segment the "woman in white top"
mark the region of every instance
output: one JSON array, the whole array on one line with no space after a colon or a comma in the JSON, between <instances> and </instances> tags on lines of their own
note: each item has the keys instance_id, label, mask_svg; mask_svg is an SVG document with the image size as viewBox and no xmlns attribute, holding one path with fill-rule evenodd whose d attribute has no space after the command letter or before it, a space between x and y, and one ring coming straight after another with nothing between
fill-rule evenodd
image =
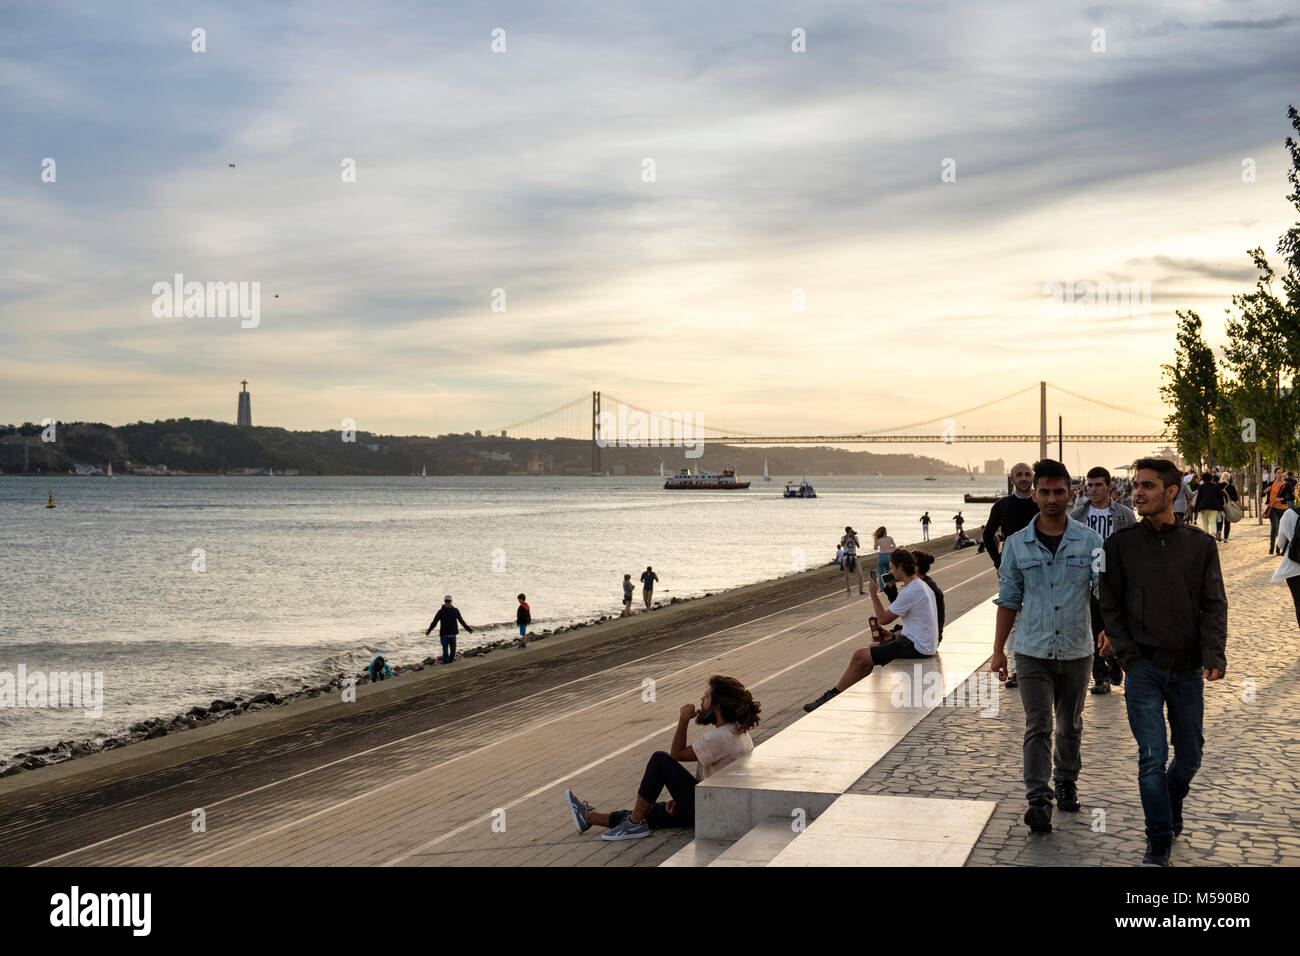
<instances>
[{"instance_id":1,"label":"woman in white top","mask_svg":"<svg viewBox=\"0 0 1300 956\"><path fill-rule=\"evenodd\" d=\"M1293 555L1300 557L1300 542L1296 542L1297 526L1300 522L1300 513L1294 507L1288 508L1279 522L1277 540L1282 559L1272 578L1272 583L1279 585L1285 584L1290 589L1297 616L1297 623L1300 624L1300 563Z\"/></svg>"},{"instance_id":2,"label":"woman in white top","mask_svg":"<svg viewBox=\"0 0 1300 956\"><path fill-rule=\"evenodd\" d=\"M696 784L740 757L752 752L754 746L749 731L759 723L760 705L745 686L734 677L715 675L710 678L698 709L692 704L682 705L670 752L659 751L653 754L646 766L633 809L602 813L577 798L572 790L566 790L565 799L576 829L582 834L595 825L611 828L601 836L607 842L648 837L654 827L694 827L694 791ZM699 725L714 727L690 745L686 744L687 729L692 719ZM666 786L672 798L666 802L656 802ZM694 775L680 761L698 762Z\"/></svg>"}]
</instances>

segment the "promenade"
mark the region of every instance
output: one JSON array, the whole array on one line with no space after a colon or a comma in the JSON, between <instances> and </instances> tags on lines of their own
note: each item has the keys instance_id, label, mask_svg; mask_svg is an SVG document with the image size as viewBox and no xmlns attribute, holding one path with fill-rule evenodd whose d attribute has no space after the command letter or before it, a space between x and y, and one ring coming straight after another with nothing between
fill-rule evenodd
<instances>
[{"instance_id":1,"label":"promenade","mask_svg":"<svg viewBox=\"0 0 1300 956\"><path fill-rule=\"evenodd\" d=\"M660 831L643 840L612 844L575 832L561 795L569 787L602 811L630 807L647 756L668 746L681 704L697 702L709 674L737 675L752 688L764 707L756 745L805 717L800 706L835 682L851 650L867 642L868 598L845 594L837 572L821 570L673 607L469 662L363 688L355 705L323 698L0 781L0 863L11 865L659 865L692 842L691 832ZM1244 522L1221 552L1229 601L1228 680L1206 688L1206 754L1187 807L1188 831L1173 853L1175 864L1300 864L1299 738L1294 717L1300 640L1287 591L1267 584L1273 565L1258 527ZM1135 864L1142 857L1142 820L1136 785L1136 750L1124 717L1122 691L1087 699L1080 814L1057 814L1051 836L1032 836L1024 825L1019 753L1024 722L1015 690L1003 692L997 717L981 717L975 708L937 707L869 768L848 793L997 802L966 864ZM933 576L945 590L949 621L992 599L996 577L986 554L940 552ZM889 667L869 680L886 681Z\"/></svg>"}]
</instances>

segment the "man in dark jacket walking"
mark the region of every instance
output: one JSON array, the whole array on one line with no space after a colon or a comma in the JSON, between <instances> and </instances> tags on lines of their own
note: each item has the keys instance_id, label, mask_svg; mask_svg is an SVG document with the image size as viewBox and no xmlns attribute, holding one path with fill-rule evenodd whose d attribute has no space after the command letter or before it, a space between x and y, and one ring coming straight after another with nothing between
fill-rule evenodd
<instances>
[{"instance_id":1,"label":"man in dark jacket walking","mask_svg":"<svg viewBox=\"0 0 1300 956\"><path fill-rule=\"evenodd\" d=\"M1033 470L1028 463L1023 462L1013 465L1011 477L1014 492L999 499L993 504L982 534L982 541L995 567L999 569L1001 560L998 538L1000 532L1003 542L1027 526L1040 511L1032 493ZM1012 627L1004 648L1010 667L1010 673L1004 686L1011 688L1018 686L1014 651L1018 620Z\"/></svg>"},{"instance_id":2,"label":"man in dark jacket walking","mask_svg":"<svg viewBox=\"0 0 1300 956\"><path fill-rule=\"evenodd\" d=\"M1204 681L1221 680L1226 670L1227 601L1214 537L1174 519L1174 502L1182 487L1181 476L1170 461L1150 458L1136 461L1133 501L1142 520L1138 525L1115 532L1105 541L1100 578L1100 600L1105 628L1099 639L1101 654L1114 653L1125 667L1125 697L1128 720L1139 749L1138 784L1145 817L1147 845L1143 863L1168 866L1172 842L1183 830L1183 805L1201 761L1203 742ZM1170 743L1166 731L1166 714L1175 757L1165 767Z\"/></svg>"},{"instance_id":3,"label":"man in dark jacket walking","mask_svg":"<svg viewBox=\"0 0 1300 956\"><path fill-rule=\"evenodd\" d=\"M442 648L442 664L450 664L454 659L456 651L456 637L458 633L457 623L462 624L469 633L473 633L473 628L469 626L462 617L460 612L452 603L452 595L445 595L444 602L426 631L426 636L432 631L435 625L440 626L440 640Z\"/></svg>"}]
</instances>

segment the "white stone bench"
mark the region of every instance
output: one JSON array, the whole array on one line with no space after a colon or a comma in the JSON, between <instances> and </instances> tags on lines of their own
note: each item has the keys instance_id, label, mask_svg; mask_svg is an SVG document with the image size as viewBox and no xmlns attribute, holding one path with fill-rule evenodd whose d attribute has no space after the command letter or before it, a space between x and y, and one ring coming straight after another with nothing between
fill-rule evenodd
<instances>
[{"instance_id":1,"label":"white stone bench","mask_svg":"<svg viewBox=\"0 0 1300 956\"><path fill-rule=\"evenodd\" d=\"M778 846L772 862L789 852L797 860L796 845L816 845L821 838L805 841L816 820L835 806L845 792L955 689L964 695L972 688L967 679L982 673L991 650L996 607L986 600L947 625L943 642L933 659L894 661L759 745L751 754L725 767L696 787L695 843L686 847L663 865L729 865L724 858L753 832L753 845ZM973 704L995 709L1001 690L994 678L982 676L974 683L986 696L971 695ZM809 825L804 835L779 846L773 841L778 829L789 829L798 810ZM972 804L978 801L925 801L934 806L950 802ZM889 820L898 815L893 810L880 805ZM741 852L747 860L755 855Z\"/></svg>"}]
</instances>

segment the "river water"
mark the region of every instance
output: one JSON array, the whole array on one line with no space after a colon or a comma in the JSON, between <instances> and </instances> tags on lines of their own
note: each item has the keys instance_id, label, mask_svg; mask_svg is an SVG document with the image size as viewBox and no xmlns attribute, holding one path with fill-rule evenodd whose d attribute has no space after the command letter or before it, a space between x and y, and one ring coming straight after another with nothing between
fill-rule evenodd
<instances>
[{"instance_id":1,"label":"river water","mask_svg":"<svg viewBox=\"0 0 1300 956\"><path fill-rule=\"evenodd\" d=\"M621 611L621 576L653 566L660 579L655 598L694 597L828 563L846 523L855 526L867 550L871 531L882 523L900 543L920 540L920 513L930 510L935 536L952 533L954 512L963 508L974 532L987 514L988 505L962 505L962 492L996 493L999 479L812 476L818 499L784 500L782 478L737 492L667 491L657 478L444 477L418 478L203 477L183 478L5 478L0 482L0 683L4 674L73 671L104 673L103 714L92 718L82 709L0 706L0 756L60 740L106 735L147 717L172 715L217 698L266 690L289 691L358 671L378 652L394 663L411 663L438 652L437 636L423 633L447 592L476 632L460 635L461 650L514 633L515 594L526 591L537 631ZM58 507L44 507L51 492Z\"/></svg>"}]
</instances>

